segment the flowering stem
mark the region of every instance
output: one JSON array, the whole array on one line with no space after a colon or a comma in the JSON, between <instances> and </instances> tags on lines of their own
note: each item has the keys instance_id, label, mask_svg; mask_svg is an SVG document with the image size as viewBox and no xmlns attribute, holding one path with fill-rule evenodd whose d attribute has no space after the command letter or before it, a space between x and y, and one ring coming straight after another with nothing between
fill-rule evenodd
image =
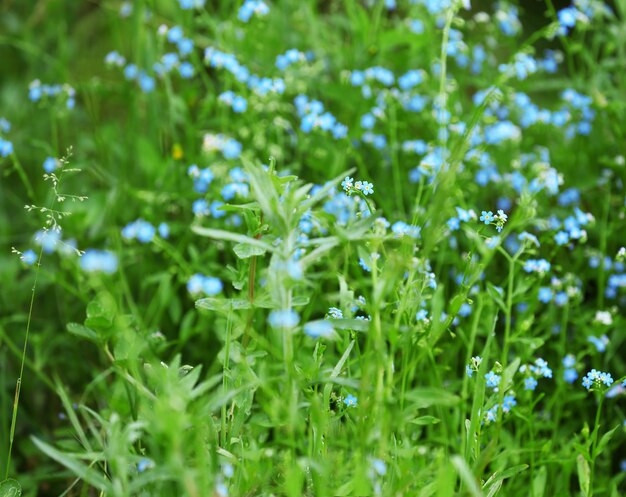
<instances>
[{"instance_id":1,"label":"flowering stem","mask_svg":"<svg viewBox=\"0 0 626 497\"><path fill-rule=\"evenodd\" d=\"M591 460L590 469L589 488L589 492L588 497L593 497L593 481L594 477L595 463L597 457L597 453L598 434L600 426L600 421L601 413L605 396L604 393L601 393L599 401L594 424L594 428L592 436Z\"/></svg>"},{"instance_id":2,"label":"flowering stem","mask_svg":"<svg viewBox=\"0 0 626 497\"><path fill-rule=\"evenodd\" d=\"M367 198L365 194L359 190L354 190L365 202L368 208L371 215L373 215L375 211L375 209Z\"/></svg>"}]
</instances>

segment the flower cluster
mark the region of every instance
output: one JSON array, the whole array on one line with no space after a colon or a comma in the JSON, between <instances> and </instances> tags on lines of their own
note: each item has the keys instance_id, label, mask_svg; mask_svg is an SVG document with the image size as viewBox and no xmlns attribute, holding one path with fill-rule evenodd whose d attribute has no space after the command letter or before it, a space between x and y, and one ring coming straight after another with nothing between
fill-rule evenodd
<instances>
[{"instance_id":1,"label":"flower cluster","mask_svg":"<svg viewBox=\"0 0 626 497\"><path fill-rule=\"evenodd\" d=\"M541 358L535 360L534 364L527 365L523 365L519 368L519 372L525 375L524 382L524 389L534 391L538 383L536 378L552 378L552 371L549 367L547 362Z\"/></svg>"},{"instance_id":2,"label":"flower cluster","mask_svg":"<svg viewBox=\"0 0 626 497\"><path fill-rule=\"evenodd\" d=\"M84 253L80 258L80 267L87 272L102 272L107 274L111 274L117 271L118 265L118 257L112 252L104 250L88 249Z\"/></svg>"},{"instance_id":3,"label":"flower cluster","mask_svg":"<svg viewBox=\"0 0 626 497\"><path fill-rule=\"evenodd\" d=\"M327 320L318 320L316 321L311 321L305 324L303 328L304 333L310 337L315 339L322 337L327 338L333 335L334 329L333 325Z\"/></svg>"},{"instance_id":4,"label":"flower cluster","mask_svg":"<svg viewBox=\"0 0 626 497\"><path fill-rule=\"evenodd\" d=\"M466 372L467 376L471 378L472 377L474 372L478 372L479 367L482 362L482 358L479 356L475 356L471 358L470 364L466 365ZM424 317L426 317L425 314Z\"/></svg>"},{"instance_id":5,"label":"flower cluster","mask_svg":"<svg viewBox=\"0 0 626 497\"><path fill-rule=\"evenodd\" d=\"M585 376L582 381L582 385L588 390L597 389L604 389L604 387L610 387L614 381L611 374L609 373L598 371L595 369L591 369Z\"/></svg>"},{"instance_id":6,"label":"flower cluster","mask_svg":"<svg viewBox=\"0 0 626 497\"><path fill-rule=\"evenodd\" d=\"M326 315L326 319L343 319L343 312L339 309L335 307L330 307Z\"/></svg>"},{"instance_id":7,"label":"flower cluster","mask_svg":"<svg viewBox=\"0 0 626 497\"><path fill-rule=\"evenodd\" d=\"M128 224L123 228L121 233L123 238L130 240L136 239L142 243L148 243L152 241L158 231L161 238L167 239L169 236L169 226L165 223L160 223L156 229L151 223L150 223L142 219L138 219Z\"/></svg>"},{"instance_id":8,"label":"flower cluster","mask_svg":"<svg viewBox=\"0 0 626 497\"><path fill-rule=\"evenodd\" d=\"M342 181L341 185L343 189L349 196L355 193L359 193L365 196L369 195L374 193L374 185L366 181L358 181L354 182L354 178L347 177Z\"/></svg>"},{"instance_id":9,"label":"flower cluster","mask_svg":"<svg viewBox=\"0 0 626 497\"><path fill-rule=\"evenodd\" d=\"M247 101L243 96L237 95L232 91L227 91L220 94L218 98L219 101L222 102L232 108L235 113L244 113L247 109Z\"/></svg>"},{"instance_id":10,"label":"flower cluster","mask_svg":"<svg viewBox=\"0 0 626 497\"><path fill-rule=\"evenodd\" d=\"M0 157L4 158L12 154L14 149L12 142L2 138L0 135ZM0 134L9 132L11 128L11 125L9 121L3 117L0 117Z\"/></svg>"},{"instance_id":11,"label":"flower cluster","mask_svg":"<svg viewBox=\"0 0 626 497\"><path fill-rule=\"evenodd\" d=\"M578 373L575 368L576 364L576 359L574 355L568 354L563 358L562 362L565 369L563 373L563 379L568 383L572 384L578 377Z\"/></svg>"},{"instance_id":12,"label":"flower cluster","mask_svg":"<svg viewBox=\"0 0 626 497\"><path fill-rule=\"evenodd\" d=\"M320 101L314 100L309 100L307 96L301 94L296 97L294 101L298 115L301 119L300 129L305 133L309 133L314 129L318 129L331 133L335 139L346 138L348 130L346 126L338 121L330 112L325 111L324 106Z\"/></svg>"},{"instance_id":13,"label":"flower cluster","mask_svg":"<svg viewBox=\"0 0 626 497\"><path fill-rule=\"evenodd\" d=\"M203 138L203 150L206 152L220 151L225 159L235 159L239 157L242 151L242 144L234 139L222 134L217 134L206 133Z\"/></svg>"},{"instance_id":14,"label":"flower cluster","mask_svg":"<svg viewBox=\"0 0 626 497\"><path fill-rule=\"evenodd\" d=\"M67 84L57 84L51 85L43 84L38 79L31 82L29 86L29 99L34 102L37 102L45 98L53 98L59 96L64 99L67 109L73 109L75 106L75 89L71 86Z\"/></svg>"},{"instance_id":15,"label":"flower cluster","mask_svg":"<svg viewBox=\"0 0 626 497\"><path fill-rule=\"evenodd\" d=\"M498 232L501 232L508 218L507 214L500 208L495 216L492 211L482 211L479 219L486 225L493 224L495 225Z\"/></svg>"},{"instance_id":16,"label":"flower cluster","mask_svg":"<svg viewBox=\"0 0 626 497\"><path fill-rule=\"evenodd\" d=\"M514 395L506 395L503 400L502 406L500 404L496 404L485 412L484 423L489 424L496 421L497 417L498 410L502 407L502 410L505 414L510 412L512 408L516 406L517 402Z\"/></svg>"},{"instance_id":17,"label":"flower cluster","mask_svg":"<svg viewBox=\"0 0 626 497\"><path fill-rule=\"evenodd\" d=\"M248 68L240 63L234 55L223 52L213 47L207 47L204 53L204 61L212 68L219 69L223 68L234 76L237 81L244 84L258 96L265 96L271 93L278 94L284 93L285 89L285 84L283 79L279 78L272 79L252 74Z\"/></svg>"},{"instance_id":18,"label":"flower cluster","mask_svg":"<svg viewBox=\"0 0 626 497\"><path fill-rule=\"evenodd\" d=\"M312 58L312 53L306 54L294 48L288 50L283 54L279 54L276 58L275 64L278 69L282 71L286 70L290 65L300 62L308 60Z\"/></svg>"},{"instance_id":19,"label":"flower cluster","mask_svg":"<svg viewBox=\"0 0 626 497\"><path fill-rule=\"evenodd\" d=\"M248 22L251 18L254 15L262 17L267 15L269 12L269 8L266 3L262 0L245 0L243 4L240 8L238 12L238 19L244 22Z\"/></svg>"},{"instance_id":20,"label":"flower cluster","mask_svg":"<svg viewBox=\"0 0 626 497\"><path fill-rule=\"evenodd\" d=\"M219 278L210 276L207 276L197 273L190 277L187 283L187 289L190 294L195 295L203 294L209 296L213 296L222 292L223 288L223 284Z\"/></svg>"},{"instance_id":21,"label":"flower cluster","mask_svg":"<svg viewBox=\"0 0 626 497\"><path fill-rule=\"evenodd\" d=\"M547 260L543 259L530 259L525 262L523 269L528 273L537 273L542 274L546 273L550 271L551 265Z\"/></svg>"}]
</instances>

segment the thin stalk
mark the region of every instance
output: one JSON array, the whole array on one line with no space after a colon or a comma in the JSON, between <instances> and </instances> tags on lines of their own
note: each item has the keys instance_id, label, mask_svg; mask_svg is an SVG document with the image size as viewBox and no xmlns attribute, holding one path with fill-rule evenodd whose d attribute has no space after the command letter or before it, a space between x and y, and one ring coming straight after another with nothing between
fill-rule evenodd
<instances>
[{"instance_id":1,"label":"thin stalk","mask_svg":"<svg viewBox=\"0 0 626 497\"><path fill-rule=\"evenodd\" d=\"M591 456L590 474L589 485L589 497L593 497L593 482L594 478L595 466L597 455L597 450L598 436L600 425L600 420L605 394L601 393L596 414L594 425L592 445Z\"/></svg>"}]
</instances>

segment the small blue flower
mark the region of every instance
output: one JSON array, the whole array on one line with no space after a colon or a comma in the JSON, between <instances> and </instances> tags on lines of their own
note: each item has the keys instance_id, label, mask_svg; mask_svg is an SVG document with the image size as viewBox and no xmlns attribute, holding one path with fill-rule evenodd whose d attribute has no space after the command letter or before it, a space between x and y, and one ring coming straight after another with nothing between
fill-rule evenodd
<instances>
[{"instance_id":1,"label":"small blue flower","mask_svg":"<svg viewBox=\"0 0 626 497\"><path fill-rule=\"evenodd\" d=\"M117 257L114 253L107 251L103 251L92 249L87 249L80 259L80 265L83 270L87 272L101 272L109 274L114 273L118 267L118 261Z\"/></svg>"},{"instance_id":2,"label":"small blue flower","mask_svg":"<svg viewBox=\"0 0 626 497\"><path fill-rule=\"evenodd\" d=\"M170 230L168 224L167 224L163 222L159 224L157 228L159 235L160 236L165 239L169 238Z\"/></svg>"},{"instance_id":3,"label":"small blue flower","mask_svg":"<svg viewBox=\"0 0 626 497\"><path fill-rule=\"evenodd\" d=\"M486 382L486 386L492 388L497 388L501 379L501 375L497 375L492 371L491 371L485 375Z\"/></svg>"},{"instance_id":4,"label":"small blue flower","mask_svg":"<svg viewBox=\"0 0 626 497\"><path fill-rule=\"evenodd\" d=\"M538 382L537 381L534 377L528 377L524 379L524 386L525 390L529 390L534 391L536 387Z\"/></svg>"},{"instance_id":5,"label":"small blue flower","mask_svg":"<svg viewBox=\"0 0 626 497\"><path fill-rule=\"evenodd\" d=\"M183 79L191 79L194 75L195 70L192 64L188 62L185 62L181 63L178 69L180 74Z\"/></svg>"},{"instance_id":6,"label":"small blue flower","mask_svg":"<svg viewBox=\"0 0 626 497\"><path fill-rule=\"evenodd\" d=\"M140 474L141 473L145 471L154 467L154 463L149 459L145 458L142 458L137 464L137 470Z\"/></svg>"},{"instance_id":7,"label":"small blue flower","mask_svg":"<svg viewBox=\"0 0 626 497\"><path fill-rule=\"evenodd\" d=\"M346 406L351 407L356 407L358 403L358 399L354 396L355 395L349 394L343 401Z\"/></svg>"},{"instance_id":8,"label":"small blue flower","mask_svg":"<svg viewBox=\"0 0 626 497\"><path fill-rule=\"evenodd\" d=\"M566 245L569 241L569 235L567 232L563 231L559 231L554 237L555 243L560 246Z\"/></svg>"},{"instance_id":9,"label":"small blue flower","mask_svg":"<svg viewBox=\"0 0 626 497\"><path fill-rule=\"evenodd\" d=\"M346 192L352 189L354 185L354 179L347 176L342 182L341 185L342 187Z\"/></svg>"},{"instance_id":10,"label":"small blue flower","mask_svg":"<svg viewBox=\"0 0 626 497\"><path fill-rule=\"evenodd\" d=\"M564 381L571 384L575 382L578 377L578 372L574 369L565 369L563 375Z\"/></svg>"},{"instance_id":11,"label":"small blue flower","mask_svg":"<svg viewBox=\"0 0 626 497\"><path fill-rule=\"evenodd\" d=\"M25 264L30 265L34 264L37 260L37 256L35 252L31 249L29 249L24 252L20 257L20 258Z\"/></svg>"},{"instance_id":12,"label":"small blue flower","mask_svg":"<svg viewBox=\"0 0 626 497\"><path fill-rule=\"evenodd\" d=\"M6 157L12 154L14 150L13 144L10 141L0 138L0 157Z\"/></svg>"},{"instance_id":13,"label":"small blue flower","mask_svg":"<svg viewBox=\"0 0 626 497\"><path fill-rule=\"evenodd\" d=\"M493 211L481 211L480 221L483 221L485 225L489 225L490 223L494 221Z\"/></svg>"},{"instance_id":14,"label":"small blue flower","mask_svg":"<svg viewBox=\"0 0 626 497\"><path fill-rule=\"evenodd\" d=\"M374 190L373 189L373 184L366 181L363 181L361 190L363 193L363 194L367 196L368 195L373 194Z\"/></svg>"},{"instance_id":15,"label":"small blue flower","mask_svg":"<svg viewBox=\"0 0 626 497\"><path fill-rule=\"evenodd\" d=\"M58 160L52 157L48 157L44 160L43 164L43 168L45 172L49 174L53 172L59 167L60 163Z\"/></svg>"},{"instance_id":16,"label":"small blue flower","mask_svg":"<svg viewBox=\"0 0 626 497\"><path fill-rule=\"evenodd\" d=\"M333 319L341 319L343 318L343 314L341 310L335 307L330 307L327 313L328 317L332 318Z\"/></svg>"},{"instance_id":17,"label":"small blue flower","mask_svg":"<svg viewBox=\"0 0 626 497\"><path fill-rule=\"evenodd\" d=\"M268 322L271 327L275 328L288 329L293 328L297 326L300 320L300 318L297 312L293 310L275 310L269 313Z\"/></svg>"},{"instance_id":18,"label":"small blue flower","mask_svg":"<svg viewBox=\"0 0 626 497\"><path fill-rule=\"evenodd\" d=\"M155 88L155 80L149 75L142 71L139 75L139 85L141 89L144 93L148 93L152 92Z\"/></svg>"},{"instance_id":19,"label":"small blue flower","mask_svg":"<svg viewBox=\"0 0 626 497\"><path fill-rule=\"evenodd\" d=\"M171 43L177 43L181 40L183 39L183 31L181 27L179 26L174 26L168 30L167 37L168 41Z\"/></svg>"},{"instance_id":20,"label":"small blue flower","mask_svg":"<svg viewBox=\"0 0 626 497\"><path fill-rule=\"evenodd\" d=\"M502 407L503 412L508 413L511 409L517 405L517 403L515 397L511 395L508 395L504 397Z\"/></svg>"},{"instance_id":21,"label":"small blue flower","mask_svg":"<svg viewBox=\"0 0 626 497\"><path fill-rule=\"evenodd\" d=\"M359 260L359 264L365 271L370 272L371 272L371 269L367 264L363 258L360 258Z\"/></svg>"},{"instance_id":22,"label":"small blue flower","mask_svg":"<svg viewBox=\"0 0 626 497\"><path fill-rule=\"evenodd\" d=\"M539 301L545 304L549 303L552 300L553 296L553 291L548 287L541 287L540 289L539 287L538 297Z\"/></svg>"},{"instance_id":23,"label":"small blue flower","mask_svg":"<svg viewBox=\"0 0 626 497\"><path fill-rule=\"evenodd\" d=\"M576 359L574 355L570 354L569 354L564 357L562 361L563 365L567 368L571 368L575 366L576 362Z\"/></svg>"},{"instance_id":24,"label":"small blue flower","mask_svg":"<svg viewBox=\"0 0 626 497\"><path fill-rule=\"evenodd\" d=\"M326 320L319 320L317 321L312 321L305 324L303 328L305 334L313 338L318 338L322 337L326 338L332 336L334 329L330 321Z\"/></svg>"}]
</instances>

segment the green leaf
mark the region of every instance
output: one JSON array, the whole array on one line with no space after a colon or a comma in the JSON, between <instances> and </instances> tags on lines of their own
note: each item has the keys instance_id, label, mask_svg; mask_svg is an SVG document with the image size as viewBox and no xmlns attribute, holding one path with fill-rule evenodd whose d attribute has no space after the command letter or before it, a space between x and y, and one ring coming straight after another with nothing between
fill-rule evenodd
<instances>
[{"instance_id":1,"label":"green leaf","mask_svg":"<svg viewBox=\"0 0 626 497\"><path fill-rule=\"evenodd\" d=\"M545 489L547 481L547 473L546 466L541 466L537 471L534 479L532 483L533 491L532 495L536 497L543 497L545 493Z\"/></svg>"},{"instance_id":2,"label":"green leaf","mask_svg":"<svg viewBox=\"0 0 626 497\"><path fill-rule=\"evenodd\" d=\"M251 307L250 301L246 299L227 299L210 297L200 299L195 302L195 308L213 311L222 311L237 310L250 309Z\"/></svg>"},{"instance_id":3,"label":"green leaf","mask_svg":"<svg viewBox=\"0 0 626 497\"><path fill-rule=\"evenodd\" d=\"M503 471L498 478L502 480L507 479L521 472L526 470L529 466L526 464L520 464L507 469L507 470Z\"/></svg>"},{"instance_id":4,"label":"green leaf","mask_svg":"<svg viewBox=\"0 0 626 497\"><path fill-rule=\"evenodd\" d=\"M22 491L21 486L17 480L11 479L7 479L0 483L0 497L19 497L22 495Z\"/></svg>"},{"instance_id":5,"label":"green leaf","mask_svg":"<svg viewBox=\"0 0 626 497\"><path fill-rule=\"evenodd\" d=\"M85 339L95 343L99 343L100 341L97 333L93 330L85 326L81 325L77 323L68 323L66 327L67 327L68 332Z\"/></svg>"},{"instance_id":6,"label":"green leaf","mask_svg":"<svg viewBox=\"0 0 626 497\"><path fill-rule=\"evenodd\" d=\"M249 258L253 256L258 256L262 255L266 253L266 249L246 243L239 243L233 247L233 249L238 258L243 259Z\"/></svg>"},{"instance_id":7,"label":"green leaf","mask_svg":"<svg viewBox=\"0 0 626 497\"><path fill-rule=\"evenodd\" d=\"M451 458L451 462L458 474L461 480L467 488L470 494L474 497L482 497L482 493L476 480L465 460L459 456L457 454Z\"/></svg>"},{"instance_id":8,"label":"green leaf","mask_svg":"<svg viewBox=\"0 0 626 497\"><path fill-rule=\"evenodd\" d=\"M485 497L493 497L498 493L502 486L503 482L503 480L496 480L496 482L489 487L489 490Z\"/></svg>"},{"instance_id":9,"label":"green leaf","mask_svg":"<svg viewBox=\"0 0 626 497\"><path fill-rule=\"evenodd\" d=\"M504 295L503 291L494 285L488 282L487 287L488 292L491 297L498 305L502 310L506 309L503 299L503 295Z\"/></svg>"},{"instance_id":10,"label":"green leaf","mask_svg":"<svg viewBox=\"0 0 626 497\"><path fill-rule=\"evenodd\" d=\"M616 431L621 425L618 425L606 433L601 437L600 441L597 446L594 456L595 457L602 453L610 441Z\"/></svg>"},{"instance_id":11,"label":"green leaf","mask_svg":"<svg viewBox=\"0 0 626 497\"><path fill-rule=\"evenodd\" d=\"M199 226L192 226L192 231L198 235L214 239L236 242L237 243L250 245L264 250L272 252L274 247L260 240L240 234L223 230L207 228Z\"/></svg>"},{"instance_id":12,"label":"green leaf","mask_svg":"<svg viewBox=\"0 0 626 497\"><path fill-rule=\"evenodd\" d=\"M370 324L370 320L348 319L333 319L332 322L334 329L345 329L357 331L368 331Z\"/></svg>"},{"instance_id":13,"label":"green leaf","mask_svg":"<svg viewBox=\"0 0 626 497\"><path fill-rule=\"evenodd\" d=\"M423 425L429 425L436 424L440 422L440 419L433 416L425 415L427 416L424 416L418 417L409 421L410 423L422 426Z\"/></svg>"},{"instance_id":14,"label":"green leaf","mask_svg":"<svg viewBox=\"0 0 626 497\"><path fill-rule=\"evenodd\" d=\"M580 453L577 457L577 468L579 484L583 497L587 497L589 495L590 485L590 467L588 463L584 457Z\"/></svg>"},{"instance_id":15,"label":"green leaf","mask_svg":"<svg viewBox=\"0 0 626 497\"><path fill-rule=\"evenodd\" d=\"M430 407L434 405L443 406L451 406L456 404L460 401L459 397L450 393L445 390L436 388L416 388L406 393L406 399L412 402L412 407L419 409Z\"/></svg>"},{"instance_id":16,"label":"green leaf","mask_svg":"<svg viewBox=\"0 0 626 497\"><path fill-rule=\"evenodd\" d=\"M113 491L109 482L101 473L83 463L76 456L61 451L35 437L31 437L34 444L45 454L49 457L67 468L80 478L90 485L105 493L112 493Z\"/></svg>"}]
</instances>

